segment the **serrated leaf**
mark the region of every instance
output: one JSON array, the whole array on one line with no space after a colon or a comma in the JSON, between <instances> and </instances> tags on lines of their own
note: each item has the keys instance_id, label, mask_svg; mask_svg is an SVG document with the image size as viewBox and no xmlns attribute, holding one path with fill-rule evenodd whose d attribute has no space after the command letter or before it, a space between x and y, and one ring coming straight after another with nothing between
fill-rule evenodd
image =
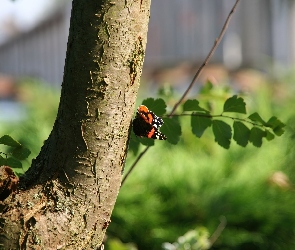
<instances>
[{"instance_id":1,"label":"serrated leaf","mask_svg":"<svg viewBox=\"0 0 295 250\"><path fill-rule=\"evenodd\" d=\"M263 125L267 124L266 123L256 111L255 113L254 113L249 116L248 115L248 119L249 119L254 122L258 122L262 124Z\"/></svg>"},{"instance_id":2,"label":"serrated leaf","mask_svg":"<svg viewBox=\"0 0 295 250\"><path fill-rule=\"evenodd\" d=\"M226 100L224 104L223 111L224 112L230 112L241 113L246 114L246 105L243 98L239 97L236 96L238 95L234 95Z\"/></svg>"},{"instance_id":3,"label":"serrated leaf","mask_svg":"<svg viewBox=\"0 0 295 250\"><path fill-rule=\"evenodd\" d=\"M198 116L197 113L193 113L192 117L191 118L191 123L192 133L198 137L199 138L201 137L206 129L211 126L212 122L212 119L208 117L202 116Z\"/></svg>"},{"instance_id":4,"label":"serrated leaf","mask_svg":"<svg viewBox=\"0 0 295 250\"><path fill-rule=\"evenodd\" d=\"M144 100L143 100L142 104L148 107L149 110L153 112L157 115L160 116L166 113L166 108L167 106L164 100L160 98L156 99L152 98L148 98Z\"/></svg>"},{"instance_id":5,"label":"serrated leaf","mask_svg":"<svg viewBox=\"0 0 295 250\"><path fill-rule=\"evenodd\" d=\"M244 123L237 121L236 120L233 124L234 133L233 138L237 143L239 145L243 147L245 147L248 143L250 134L250 130Z\"/></svg>"},{"instance_id":6,"label":"serrated leaf","mask_svg":"<svg viewBox=\"0 0 295 250\"><path fill-rule=\"evenodd\" d=\"M6 162L8 166L10 166L12 168L22 168L22 164L19 160L9 157Z\"/></svg>"},{"instance_id":7,"label":"serrated leaf","mask_svg":"<svg viewBox=\"0 0 295 250\"><path fill-rule=\"evenodd\" d=\"M20 146L12 150L12 156L19 160L23 160L25 159L30 155L31 151L28 149L24 147Z\"/></svg>"},{"instance_id":8,"label":"serrated leaf","mask_svg":"<svg viewBox=\"0 0 295 250\"><path fill-rule=\"evenodd\" d=\"M279 136L283 135L285 131L284 130L283 128L278 127L274 129L273 128L273 132L278 136Z\"/></svg>"},{"instance_id":9,"label":"serrated leaf","mask_svg":"<svg viewBox=\"0 0 295 250\"><path fill-rule=\"evenodd\" d=\"M268 126L272 128L281 127L285 127L285 124L280 121L277 117L273 116L267 121L266 126Z\"/></svg>"},{"instance_id":10,"label":"serrated leaf","mask_svg":"<svg viewBox=\"0 0 295 250\"><path fill-rule=\"evenodd\" d=\"M183 105L183 111L198 111L206 113L209 113L209 111L205 109L200 107L199 104L198 100L194 99L195 100L187 100Z\"/></svg>"},{"instance_id":11,"label":"serrated leaf","mask_svg":"<svg viewBox=\"0 0 295 250\"><path fill-rule=\"evenodd\" d=\"M266 132L262 130L257 127L253 127L250 132L250 134L249 141L256 147L261 147L262 143L262 138L266 136Z\"/></svg>"},{"instance_id":12,"label":"serrated leaf","mask_svg":"<svg viewBox=\"0 0 295 250\"><path fill-rule=\"evenodd\" d=\"M231 146L230 145L232 134L231 127L226 123L220 120L213 120L212 123L212 128L215 138L215 140L218 144L226 149L227 149Z\"/></svg>"},{"instance_id":13,"label":"serrated leaf","mask_svg":"<svg viewBox=\"0 0 295 250\"><path fill-rule=\"evenodd\" d=\"M270 118L266 124L266 126L271 127L273 131L277 136L281 136L284 132L284 129L283 129L286 125L280 121L277 117L274 116Z\"/></svg>"},{"instance_id":14,"label":"serrated leaf","mask_svg":"<svg viewBox=\"0 0 295 250\"><path fill-rule=\"evenodd\" d=\"M168 142L175 145L176 144L179 142L181 133L181 127L179 122L178 117L173 117L171 118L163 118L164 123L161 128L160 131L166 135L167 139Z\"/></svg>"},{"instance_id":15,"label":"serrated leaf","mask_svg":"<svg viewBox=\"0 0 295 250\"><path fill-rule=\"evenodd\" d=\"M5 135L1 137L0 140L0 144L3 144L7 146L16 147L21 146L21 145L18 141L14 140L11 136L7 135Z\"/></svg>"},{"instance_id":16,"label":"serrated leaf","mask_svg":"<svg viewBox=\"0 0 295 250\"><path fill-rule=\"evenodd\" d=\"M269 131L270 130L265 130L266 134L266 139L269 141L274 139L275 138L274 134Z\"/></svg>"}]
</instances>

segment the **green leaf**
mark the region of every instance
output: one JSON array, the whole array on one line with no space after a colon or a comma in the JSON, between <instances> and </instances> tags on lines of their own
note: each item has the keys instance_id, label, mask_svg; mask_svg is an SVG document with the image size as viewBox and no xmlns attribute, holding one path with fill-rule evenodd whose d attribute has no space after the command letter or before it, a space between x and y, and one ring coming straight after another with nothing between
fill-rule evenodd
<instances>
[{"instance_id":1,"label":"green leaf","mask_svg":"<svg viewBox=\"0 0 295 250\"><path fill-rule=\"evenodd\" d=\"M0 140L0 144L3 144L7 146L16 147L21 146L21 144L15 140L10 136L9 135L5 135L1 137Z\"/></svg>"},{"instance_id":2,"label":"green leaf","mask_svg":"<svg viewBox=\"0 0 295 250\"><path fill-rule=\"evenodd\" d=\"M238 95L234 95L226 100L224 104L223 111L224 112L233 112L246 114L246 105L243 99L244 98L238 97L236 96Z\"/></svg>"},{"instance_id":3,"label":"green leaf","mask_svg":"<svg viewBox=\"0 0 295 250\"><path fill-rule=\"evenodd\" d=\"M166 108L167 106L164 100L160 98L156 99L152 98L148 98L144 100L143 100L142 104L148 107L149 110L153 112L157 115L160 116L166 113Z\"/></svg>"},{"instance_id":4,"label":"green leaf","mask_svg":"<svg viewBox=\"0 0 295 250\"><path fill-rule=\"evenodd\" d=\"M233 138L237 143L239 145L243 147L245 147L248 143L249 138L250 134L250 130L244 123L237 121L236 120L233 124L234 133Z\"/></svg>"},{"instance_id":5,"label":"green leaf","mask_svg":"<svg viewBox=\"0 0 295 250\"><path fill-rule=\"evenodd\" d=\"M128 150L132 151L134 155L137 155L139 151L140 143L133 131L132 130L130 137L129 143Z\"/></svg>"},{"instance_id":6,"label":"green leaf","mask_svg":"<svg viewBox=\"0 0 295 250\"><path fill-rule=\"evenodd\" d=\"M22 168L22 164L19 160L9 157L8 159L7 157L7 162L6 162L8 166L10 166L12 168Z\"/></svg>"},{"instance_id":7,"label":"green leaf","mask_svg":"<svg viewBox=\"0 0 295 250\"><path fill-rule=\"evenodd\" d=\"M263 125L267 124L266 123L256 111L255 113L254 113L249 116L248 115L248 119L249 119L254 122L258 122L262 124Z\"/></svg>"},{"instance_id":8,"label":"green leaf","mask_svg":"<svg viewBox=\"0 0 295 250\"><path fill-rule=\"evenodd\" d=\"M196 135L199 139L201 137L206 129L211 126L212 122L212 120L211 118L202 116L203 115L198 116L197 113L193 113L192 118L191 116L191 121L192 133Z\"/></svg>"},{"instance_id":9,"label":"green leaf","mask_svg":"<svg viewBox=\"0 0 295 250\"><path fill-rule=\"evenodd\" d=\"M285 131L284 130L283 128L277 127L278 128L274 128L273 131L277 136L279 136L283 135Z\"/></svg>"},{"instance_id":10,"label":"green leaf","mask_svg":"<svg viewBox=\"0 0 295 250\"><path fill-rule=\"evenodd\" d=\"M280 121L277 117L273 116L267 121L266 126L268 126L272 128L281 127L285 127L285 124Z\"/></svg>"},{"instance_id":11,"label":"green leaf","mask_svg":"<svg viewBox=\"0 0 295 250\"><path fill-rule=\"evenodd\" d=\"M19 160L23 160L27 158L30 154L32 152L28 149L22 146L18 146L20 147L17 147L11 152L13 157L14 157Z\"/></svg>"},{"instance_id":12,"label":"green leaf","mask_svg":"<svg viewBox=\"0 0 295 250\"><path fill-rule=\"evenodd\" d=\"M269 131L270 130L265 130L266 134L266 139L269 141L274 139L275 138L274 134Z\"/></svg>"},{"instance_id":13,"label":"green leaf","mask_svg":"<svg viewBox=\"0 0 295 250\"><path fill-rule=\"evenodd\" d=\"M199 92L201 94L210 94L211 90L213 89L213 85L211 81L207 80L206 82L201 88Z\"/></svg>"},{"instance_id":14,"label":"green leaf","mask_svg":"<svg viewBox=\"0 0 295 250\"><path fill-rule=\"evenodd\" d=\"M212 123L212 128L215 138L215 140L218 144L226 149L227 149L230 147L230 143L232 135L231 127L226 123L220 120L213 120Z\"/></svg>"},{"instance_id":15,"label":"green leaf","mask_svg":"<svg viewBox=\"0 0 295 250\"><path fill-rule=\"evenodd\" d=\"M209 111L205 109L200 107L199 104L198 100L194 99L195 100L187 100L183 105L183 111L198 111L202 112L209 113Z\"/></svg>"},{"instance_id":16,"label":"green leaf","mask_svg":"<svg viewBox=\"0 0 295 250\"><path fill-rule=\"evenodd\" d=\"M155 140L150 138L145 137L139 138L141 137L137 137L137 140L142 144L146 146L154 146Z\"/></svg>"},{"instance_id":17,"label":"green leaf","mask_svg":"<svg viewBox=\"0 0 295 250\"><path fill-rule=\"evenodd\" d=\"M284 132L284 129L283 129L286 125L280 121L277 117L274 116L270 118L266 124L266 126L271 127L273 131L277 136L281 136Z\"/></svg>"},{"instance_id":18,"label":"green leaf","mask_svg":"<svg viewBox=\"0 0 295 250\"><path fill-rule=\"evenodd\" d=\"M249 141L256 147L261 147L262 143L262 138L266 136L266 132L262 130L257 127L253 127L250 132L250 134Z\"/></svg>"},{"instance_id":19,"label":"green leaf","mask_svg":"<svg viewBox=\"0 0 295 250\"><path fill-rule=\"evenodd\" d=\"M178 117L173 117L171 118L163 118L164 123L161 128L161 132L165 134L167 137L167 141L170 143L175 145L176 144L179 142L181 133L181 128Z\"/></svg>"},{"instance_id":20,"label":"green leaf","mask_svg":"<svg viewBox=\"0 0 295 250\"><path fill-rule=\"evenodd\" d=\"M7 161L6 158L5 158L0 155L0 166L7 165Z\"/></svg>"}]
</instances>

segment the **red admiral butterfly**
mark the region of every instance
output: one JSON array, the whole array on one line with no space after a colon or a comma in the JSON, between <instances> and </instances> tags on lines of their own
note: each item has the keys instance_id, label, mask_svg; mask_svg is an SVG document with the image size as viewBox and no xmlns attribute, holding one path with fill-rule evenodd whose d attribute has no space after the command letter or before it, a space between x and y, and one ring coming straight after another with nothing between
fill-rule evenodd
<instances>
[{"instance_id":1,"label":"red admiral butterfly","mask_svg":"<svg viewBox=\"0 0 295 250\"><path fill-rule=\"evenodd\" d=\"M133 121L133 130L135 134L136 135L140 137L145 137L154 139L165 140L168 138L158 130L163 124L164 123L162 119L154 114L151 110L150 112L147 107L143 105L140 105L137 110L136 116L134 120Z\"/></svg>"}]
</instances>

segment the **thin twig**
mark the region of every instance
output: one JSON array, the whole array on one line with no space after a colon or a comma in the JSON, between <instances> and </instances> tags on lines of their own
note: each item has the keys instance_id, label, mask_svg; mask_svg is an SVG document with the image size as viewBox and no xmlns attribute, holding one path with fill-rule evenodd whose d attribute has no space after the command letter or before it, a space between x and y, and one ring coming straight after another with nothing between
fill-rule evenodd
<instances>
[{"instance_id":1,"label":"thin twig","mask_svg":"<svg viewBox=\"0 0 295 250\"><path fill-rule=\"evenodd\" d=\"M230 19L235 11L240 0L236 0L236 1L227 18L220 33L218 37L215 41L213 46L208 55L201 66L199 68L197 72L193 78L190 84L182 96L179 100L174 106L172 110L168 116L169 117L173 116L173 115L178 107L183 101L197 80L200 74L204 68L208 63L222 39L228 27ZM148 150L151 147L147 146L140 154L130 168L124 177L122 181L121 186L122 186L126 179L139 161L142 157Z\"/></svg>"},{"instance_id":2,"label":"thin twig","mask_svg":"<svg viewBox=\"0 0 295 250\"><path fill-rule=\"evenodd\" d=\"M195 83L198 79L201 73L204 68L208 63L215 51L222 39L227 29L231 18L236 9L237 5L238 4L240 0L236 0L236 2L230 12L226 20L220 33L218 37L215 41L213 46L208 55L201 66L199 68L197 72L193 78L190 84L182 96L179 100L174 106L172 110L169 115L170 116L172 116L178 107L183 101Z\"/></svg>"},{"instance_id":3,"label":"thin twig","mask_svg":"<svg viewBox=\"0 0 295 250\"><path fill-rule=\"evenodd\" d=\"M212 235L209 240L211 244L211 246L214 244L221 234L224 229L225 229L227 222L226 218L227 217L223 216L221 217L220 218L220 223L215 231Z\"/></svg>"},{"instance_id":4,"label":"thin twig","mask_svg":"<svg viewBox=\"0 0 295 250\"><path fill-rule=\"evenodd\" d=\"M146 153L150 146L148 146L144 149L145 150L141 152L135 161L127 172L123 179L121 183L121 187L122 186L129 175L138 162L145 153Z\"/></svg>"}]
</instances>

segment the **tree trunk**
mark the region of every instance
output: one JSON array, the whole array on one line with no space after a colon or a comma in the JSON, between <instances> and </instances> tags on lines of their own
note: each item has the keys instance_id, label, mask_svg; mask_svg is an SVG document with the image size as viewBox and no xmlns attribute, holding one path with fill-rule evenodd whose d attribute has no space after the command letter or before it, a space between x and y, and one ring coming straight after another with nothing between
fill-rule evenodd
<instances>
[{"instance_id":1,"label":"tree trunk","mask_svg":"<svg viewBox=\"0 0 295 250\"><path fill-rule=\"evenodd\" d=\"M32 166L20 180L20 189L1 203L1 217L0 246L4 249L97 249L102 243L105 234L121 183L121 177L128 146L128 138L143 62L146 40L150 6L150 0L83 0L73 0L71 21L66 60L59 109L53 130L42 148L38 157L33 161Z\"/></svg>"}]
</instances>

